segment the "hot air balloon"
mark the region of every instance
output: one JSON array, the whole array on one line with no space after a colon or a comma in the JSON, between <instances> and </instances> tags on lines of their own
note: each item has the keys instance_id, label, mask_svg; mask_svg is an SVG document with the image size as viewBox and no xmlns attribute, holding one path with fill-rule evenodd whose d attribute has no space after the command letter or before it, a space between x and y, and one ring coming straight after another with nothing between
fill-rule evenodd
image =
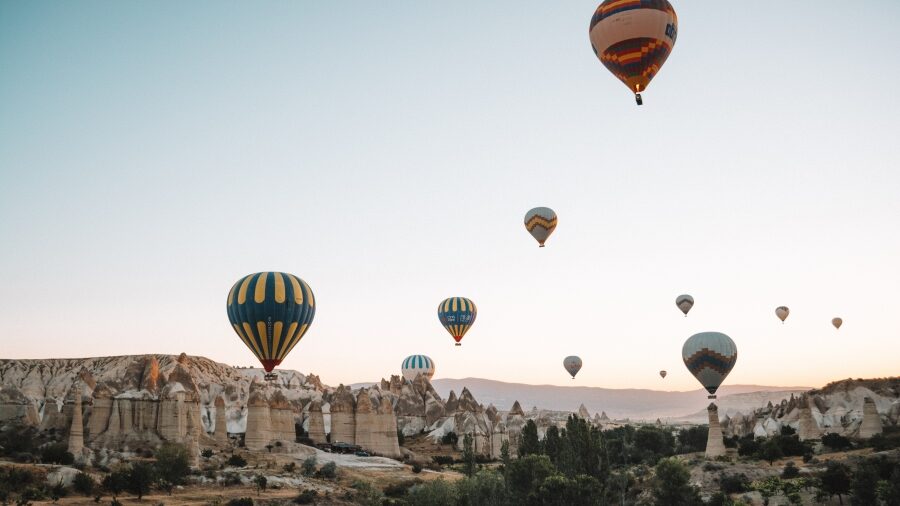
<instances>
[{"instance_id":1,"label":"hot air balloon","mask_svg":"<svg viewBox=\"0 0 900 506\"><path fill-rule=\"evenodd\" d=\"M227 314L235 332L260 361L267 374L265 379L274 379L275 375L271 372L287 355L302 338L312 323L315 313L315 298L309 285L301 279L291 274L279 272L262 272L245 276L234 284L227 297Z\"/></svg>"},{"instance_id":2,"label":"hot air balloon","mask_svg":"<svg viewBox=\"0 0 900 506\"><path fill-rule=\"evenodd\" d=\"M435 365L432 359L424 355L411 355L403 360L401 367L401 371L404 378L411 382L415 379L418 374L422 374L430 381L435 372Z\"/></svg>"},{"instance_id":3,"label":"hot air balloon","mask_svg":"<svg viewBox=\"0 0 900 506\"><path fill-rule=\"evenodd\" d=\"M477 315L477 309L474 303L469 299L462 297L451 297L441 302L438 308L438 316L441 323L444 327L453 337L456 342L456 346L461 346L460 342L475 320Z\"/></svg>"},{"instance_id":4,"label":"hot air balloon","mask_svg":"<svg viewBox=\"0 0 900 506\"><path fill-rule=\"evenodd\" d=\"M565 358L563 363L566 370L571 376L574 381L576 375L582 367L582 360L577 356L569 356Z\"/></svg>"},{"instance_id":5,"label":"hot air balloon","mask_svg":"<svg viewBox=\"0 0 900 506\"><path fill-rule=\"evenodd\" d=\"M732 339L723 333L715 332L703 332L694 335L687 339L682 350L683 360L688 369L709 393L708 398L715 399L715 393L723 381L735 365L737 357L737 348Z\"/></svg>"},{"instance_id":6,"label":"hot air balloon","mask_svg":"<svg viewBox=\"0 0 900 506\"><path fill-rule=\"evenodd\" d=\"M663 370L662 369L659 373L660 377L664 379L667 375L667 371Z\"/></svg>"},{"instance_id":7,"label":"hot air balloon","mask_svg":"<svg viewBox=\"0 0 900 506\"><path fill-rule=\"evenodd\" d=\"M677 16L674 9L667 0L605 0L596 10L590 22L589 33L591 44L595 54L609 71L619 79L634 93L638 105L643 104L640 92L644 91L663 65L671 52L677 37Z\"/></svg>"},{"instance_id":8,"label":"hot air balloon","mask_svg":"<svg viewBox=\"0 0 900 506\"><path fill-rule=\"evenodd\" d=\"M524 219L524 223L527 230L539 243L539 247L544 247L546 241L556 228L557 222L557 215L552 209L545 207L536 207L527 212Z\"/></svg>"},{"instance_id":9,"label":"hot air balloon","mask_svg":"<svg viewBox=\"0 0 900 506\"><path fill-rule=\"evenodd\" d=\"M776 308L775 312L778 318L784 323L784 322L789 315L790 311L788 307L784 306L779 306L781 307Z\"/></svg>"},{"instance_id":10,"label":"hot air balloon","mask_svg":"<svg viewBox=\"0 0 900 506\"><path fill-rule=\"evenodd\" d=\"M832 324L836 329L840 329L840 326L841 328L843 322L842 318L838 317L832 319Z\"/></svg>"},{"instance_id":11,"label":"hot air balloon","mask_svg":"<svg viewBox=\"0 0 900 506\"><path fill-rule=\"evenodd\" d=\"M676 297L676 306L683 312L686 318L688 313L691 309L694 304L694 300L692 296L685 294Z\"/></svg>"}]
</instances>

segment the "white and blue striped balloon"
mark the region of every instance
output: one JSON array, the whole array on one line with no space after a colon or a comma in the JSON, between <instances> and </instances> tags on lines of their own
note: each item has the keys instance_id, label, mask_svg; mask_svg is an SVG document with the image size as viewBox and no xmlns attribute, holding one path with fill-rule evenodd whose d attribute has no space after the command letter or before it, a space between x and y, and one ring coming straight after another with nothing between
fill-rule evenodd
<instances>
[{"instance_id":1,"label":"white and blue striped balloon","mask_svg":"<svg viewBox=\"0 0 900 506\"><path fill-rule=\"evenodd\" d=\"M422 374L430 381L435 372L435 364L432 359L424 355L411 355L403 360L401 367L401 371L404 378L409 381L413 381L418 374Z\"/></svg>"}]
</instances>

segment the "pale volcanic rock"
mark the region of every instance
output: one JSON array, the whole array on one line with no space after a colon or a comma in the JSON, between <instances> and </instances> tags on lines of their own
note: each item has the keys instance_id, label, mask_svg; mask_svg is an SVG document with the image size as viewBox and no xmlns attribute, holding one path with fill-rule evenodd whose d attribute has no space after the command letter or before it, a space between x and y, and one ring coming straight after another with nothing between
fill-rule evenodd
<instances>
[{"instance_id":1,"label":"pale volcanic rock","mask_svg":"<svg viewBox=\"0 0 900 506\"><path fill-rule=\"evenodd\" d=\"M427 391L424 399L425 411L425 421L427 426L431 426L440 419L446 416L446 413L444 404L437 392L431 391Z\"/></svg>"},{"instance_id":2,"label":"pale volcanic rock","mask_svg":"<svg viewBox=\"0 0 900 506\"><path fill-rule=\"evenodd\" d=\"M370 389L363 388L358 392L356 403L356 425L355 444L375 454L399 459L400 453L397 438L397 424L393 407L387 397L382 397L380 401L373 402Z\"/></svg>"},{"instance_id":3,"label":"pale volcanic rock","mask_svg":"<svg viewBox=\"0 0 900 506\"><path fill-rule=\"evenodd\" d=\"M467 387L464 387L459 397L457 407L455 411L461 411L476 412L480 407L476 400Z\"/></svg>"},{"instance_id":4,"label":"pale volcanic rock","mask_svg":"<svg viewBox=\"0 0 900 506\"><path fill-rule=\"evenodd\" d=\"M721 427L720 428L717 406L711 402L708 408L709 420L709 426L708 439L705 454L706 458L714 458L726 454L726 450L724 445Z\"/></svg>"},{"instance_id":5,"label":"pale volcanic rock","mask_svg":"<svg viewBox=\"0 0 900 506\"><path fill-rule=\"evenodd\" d=\"M606 423L611 421L607 414L603 411L600 416L600 422L602 423Z\"/></svg>"},{"instance_id":6,"label":"pale volcanic rock","mask_svg":"<svg viewBox=\"0 0 900 506\"><path fill-rule=\"evenodd\" d=\"M308 436L313 442L315 444L321 444L326 442L326 436L322 406L319 401L313 401L310 406L309 411L308 426L307 430Z\"/></svg>"},{"instance_id":7,"label":"pale volcanic rock","mask_svg":"<svg viewBox=\"0 0 900 506\"><path fill-rule=\"evenodd\" d=\"M799 408L798 435L800 441L820 439L821 437L821 432L815 420L812 415L808 399L804 399Z\"/></svg>"},{"instance_id":8,"label":"pale volcanic rock","mask_svg":"<svg viewBox=\"0 0 900 506\"><path fill-rule=\"evenodd\" d=\"M584 420L590 420L590 416L588 411L584 404L581 404L579 408L577 413L578 417Z\"/></svg>"},{"instance_id":9,"label":"pale volcanic rock","mask_svg":"<svg viewBox=\"0 0 900 506\"><path fill-rule=\"evenodd\" d=\"M45 402L40 426L41 430L54 430L59 431L67 429L71 421L66 417L63 409L60 409L59 403L54 399L47 399Z\"/></svg>"},{"instance_id":10,"label":"pale volcanic rock","mask_svg":"<svg viewBox=\"0 0 900 506\"><path fill-rule=\"evenodd\" d=\"M119 410L119 406L120 404L117 399L113 399L112 404L111 412L106 431L106 434L115 436L120 434L122 427L121 418Z\"/></svg>"},{"instance_id":11,"label":"pale volcanic rock","mask_svg":"<svg viewBox=\"0 0 900 506\"><path fill-rule=\"evenodd\" d=\"M79 461L83 455L84 447L84 428L82 410L82 397L80 389L73 387L72 404L72 417L68 440L68 451Z\"/></svg>"},{"instance_id":12,"label":"pale volcanic rock","mask_svg":"<svg viewBox=\"0 0 900 506\"><path fill-rule=\"evenodd\" d=\"M275 390L271 396L269 401L271 422L271 431L273 439L284 441L295 441L296 437L294 413L291 403L285 397L281 390Z\"/></svg>"},{"instance_id":13,"label":"pale volcanic rock","mask_svg":"<svg viewBox=\"0 0 900 506\"><path fill-rule=\"evenodd\" d=\"M340 385L335 391L330 402L331 442L342 442L350 444L356 444L356 428L357 424L355 412L356 410L354 398L350 388Z\"/></svg>"},{"instance_id":14,"label":"pale volcanic rock","mask_svg":"<svg viewBox=\"0 0 900 506\"><path fill-rule=\"evenodd\" d=\"M272 440L270 409L265 394L265 386L255 381L250 386L250 394L248 405L247 427L245 437L245 445L247 449L256 451L263 450L269 445Z\"/></svg>"},{"instance_id":15,"label":"pale volcanic rock","mask_svg":"<svg viewBox=\"0 0 900 506\"><path fill-rule=\"evenodd\" d=\"M40 423L39 413L35 407L19 388L11 385L3 385L0 389L0 422L12 420L20 421L27 425L38 426Z\"/></svg>"},{"instance_id":16,"label":"pale volcanic rock","mask_svg":"<svg viewBox=\"0 0 900 506\"><path fill-rule=\"evenodd\" d=\"M214 436L215 441L220 444L226 444L229 442L227 430L225 403L223 397L217 396L215 402L215 413Z\"/></svg>"},{"instance_id":17,"label":"pale volcanic rock","mask_svg":"<svg viewBox=\"0 0 900 506\"><path fill-rule=\"evenodd\" d=\"M444 407L444 411L446 416L452 416L458 409L458 400L455 393L452 389L449 394L446 402Z\"/></svg>"},{"instance_id":18,"label":"pale volcanic rock","mask_svg":"<svg viewBox=\"0 0 900 506\"><path fill-rule=\"evenodd\" d=\"M881 418L878 413L877 408L871 397L864 397L863 414L860 427L859 426L858 438L867 439L877 434L881 434L883 430Z\"/></svg>"}]
</instances>

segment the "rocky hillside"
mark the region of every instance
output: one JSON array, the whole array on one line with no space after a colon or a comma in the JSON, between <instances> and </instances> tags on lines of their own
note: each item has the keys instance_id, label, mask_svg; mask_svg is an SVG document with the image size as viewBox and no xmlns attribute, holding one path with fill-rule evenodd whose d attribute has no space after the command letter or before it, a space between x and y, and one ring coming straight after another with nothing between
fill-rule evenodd
<instances>
[{"instance_id":1,"label":"rocky hillside","mask_svg":"<svg viewBox=\"0 0 900 506\"><path fill-rule=\"evenodd\" d=\"M832 383L820 389L815 389L757 409L724 417L723 426L727 433L742 435L753 433L759 436L777 433L783 425L788 425L798 430L804 439L815 439L826 433L834 432L850 437L866 438L881 431L883 427L900 425L900 377L863 380L859 379L848 379Z\"/></svg>"},{"instance_id":2,"label":"rocky hillside","mask_svg":"<svg viewBox=\"0 0 900 506\"><path fill-rule=\"evenodd\" d=\"M700 389L685 392L643 389L616 389L576 386L533 385L516 383L510 383L478 378L459 379L435 379L432 383L439 393L446 395L452 390L458 392L465 386L482 402L495 405L499 409L508 411L517 399L526 408L536 406L542 409L573 412L583 403L590 412L604 411L613 419L650 420L682 417L702 411L702 420L706 419L705 408L708 403L706 390ZM719 389L719 402L745 412L764 405L770 400L777 402L793 393L800 395L811 387L787 387L752 385L725 385ZM732 395L748 395L732 399ZM664 381L659 387L664 388Z\"/></svg>"}]
</instances>

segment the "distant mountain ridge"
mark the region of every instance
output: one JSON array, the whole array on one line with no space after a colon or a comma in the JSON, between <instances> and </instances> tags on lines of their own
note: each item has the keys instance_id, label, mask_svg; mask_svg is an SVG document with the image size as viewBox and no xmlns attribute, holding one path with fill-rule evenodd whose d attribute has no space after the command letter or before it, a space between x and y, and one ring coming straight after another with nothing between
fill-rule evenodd
<instances>
[{"instance_id":1,"label":"distant mountain ridge","mask_svg":"<svg viewBox=\"0 0 900 506\"><path fill-rule=\"evenodd\" d=\"M543 409L576 412L582 403L591 414L604 411L612 418L630 418L634 420L664 418L687 418L704 409L709 403L706 391L700 388L690 391L665 391L646 389L614 389L597 387L541 385L510 383L480 378L467 378L455 379L444 378L432 380L432 384L441 396L447 396L451 390L458 393L466 386L478 400L486 405L491 404L501 410L508 410L517 399L526 411L534 406ZM719 388L717 404L734 411L750 412L770 401L776 403L792 394L798 395L813 388L801 386L727 385Z\"/></svg>"}]
</instances>

